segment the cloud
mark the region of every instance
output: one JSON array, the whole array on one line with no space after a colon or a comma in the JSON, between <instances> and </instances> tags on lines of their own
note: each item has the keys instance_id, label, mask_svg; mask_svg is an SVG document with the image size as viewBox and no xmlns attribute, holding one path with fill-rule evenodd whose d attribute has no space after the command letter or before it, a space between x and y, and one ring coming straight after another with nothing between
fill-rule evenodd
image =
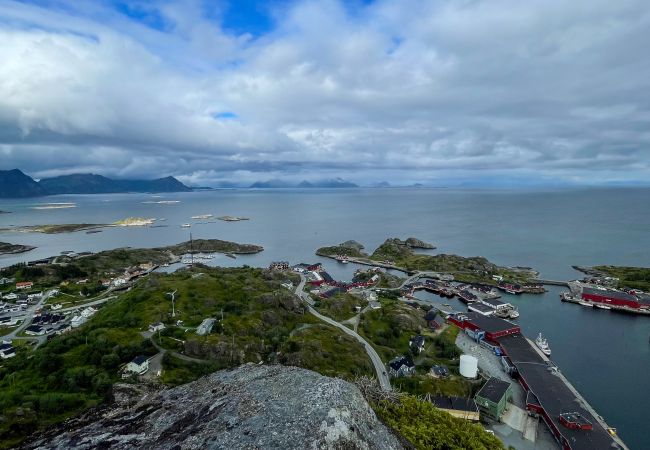
<instances>
[{"instance_id":1,"label":"cloud","mask_svg":"<svg viewBox=\"0 0 650 450\"><path fill-rule=\"evenodd\" d=\"M380 1L353 4L336 0L273 2L256 9L268 14L269 30L250 22L251 34L238 14L227 14L236 2L163 1L157 2L82 2L62 0L41 5L7 1L0 4L0 151L2 168L19 167L38 177L88 170L114 176L154 176L172 174L192 183L246 182L274 178L297 180L342 177L355 181L432 182L510 177L572 182L648 180L650 173L650 68L644 44L650 40L650 12L643 1L530 1ZM237 16L237 25L229 26L228 16Z\"/></svg>"}]
</instances>

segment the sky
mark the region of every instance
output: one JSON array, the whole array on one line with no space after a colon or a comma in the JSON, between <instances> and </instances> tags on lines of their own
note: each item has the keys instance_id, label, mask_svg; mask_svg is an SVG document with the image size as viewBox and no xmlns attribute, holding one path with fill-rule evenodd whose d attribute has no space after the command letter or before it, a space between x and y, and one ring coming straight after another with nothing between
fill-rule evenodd
<instances>
[{"instance_id":1,"label":"sky","mask_svg":"<svg viewBox=\"0 0 650 450\"><path fill-rule=\"evenodd\" d=\"M646 0L347 0L149 0L0 0L0 169L19 168L36 178L90 172L118 178L150 178L172 175L194 186L242 185L273 179L292 181L342 178L365 186L384 181L397 185L420 183L427 185L627 185L650 184L650 8Z\"/></svg>"}]
</instances>

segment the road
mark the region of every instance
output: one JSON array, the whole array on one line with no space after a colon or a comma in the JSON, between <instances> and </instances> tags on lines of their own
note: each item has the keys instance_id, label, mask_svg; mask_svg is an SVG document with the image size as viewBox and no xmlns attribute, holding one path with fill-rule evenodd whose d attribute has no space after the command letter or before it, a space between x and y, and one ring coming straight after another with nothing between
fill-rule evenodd
<instances>
[{"instance_id":1,"label":"road","mask_svg":"<svg viewBox=\"0 0 650 450\"><path fill-rule=\"evenodd\" d=\"M379 356L372 346L362 337L352 330L328 317L321 314L312 307L313 302L309 296L304 290L306 278L301 274L301 281L295 291L296 295L307 304L309 312L321 320L329 324L338 328L345 333L354 338L363 345L375 368L380 385L383 390L391 390L390 379L386 373L386 369L384 364Z\"/></svg>"},{"instance_id":2,"label":"road","mask_svg":"<svg viewBox=\"0 0 650 450\"><path fill-rule=\"evenodd\" d=\"M11 340L17 337L24 329L28 327L32 320L34 315L35 311L41 308L44 303L49 299L53 292L52 290L46 292L36 304L19 313L19 314L24 315L25 319L21 324L12 331L5 335L0 337L0 340Z\"/></svg>"}]
</instances>

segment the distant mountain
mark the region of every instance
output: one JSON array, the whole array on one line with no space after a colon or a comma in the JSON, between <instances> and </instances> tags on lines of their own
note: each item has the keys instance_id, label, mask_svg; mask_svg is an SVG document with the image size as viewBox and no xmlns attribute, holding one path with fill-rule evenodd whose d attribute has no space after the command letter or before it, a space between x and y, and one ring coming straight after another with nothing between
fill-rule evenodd
<instances>
[{"instance_id":1,"label":"distant mountain","mask_svg":"<svg viewBox=\"0 0 650 450\"><path fill-rule=\"evenodd\" d=\"M20 198L62 194L86 194L136 192L180 192L191 191L191 189L173 177L169 177L152 180L113 180L100 175L88 174L77 174L44 179L37 182L19 170L15 169L7 171L0 171L0 198Z\"/></svg>"},{"instance_id":2,"label":"distant mountain","mask_svg":"<svg viewBox=\"0 0 650 450\"><path fill-rule=\"evenodd\" d=\"M89 194L112 193L137 192L180 192L191 191L191 189L173 177L169 177L152 180L115 180L100 175L90 174L74 174L39 180L39 184L43 187L46 192L51 195L62 194Z\"/></svg>"},{"instance_id":3,"label":"distant mountain","mask_svg":"<svg viewBox=\"0 0 650 450\"><path fill-rule=\"evenodd\" d=\"M344 180L340 178L335 178L337 179L323 180L310 182L308 181L303 181L297 186L300 188L356 188L359 186L357 184Z\"/></svg>"},{"instance_id":4,"label":"distant mountain","mask_svg":"<svg viewBox=\"0 0 650 450\"><path fill-rule=\"evenodd\" d=\"M297 186L284 181L276 179L265 181L259 181L254 183L249 186L251 188L261 188L265 189L272 188L289 188Z\"/></svg>"},{"instance_id":5,"label":"distant mountain","mask_svg":"<svg viewBox=\"0 0 650 450\"><path fill-rule=\"evenodd\" d=\"M381 181L372 185L372 187L379 188L385 188L392 187L392 186L389 182L385 181Z\"/></svg>"},{"instance_id":6,"label":"distant mountain","mask_svg":"<svg viewBox=\"0 0 650 450\"><path fill-rule=\"evenodd\" d=\"M0 198L17 198L34 197L47 195L42 186L18 169L12 170L0 170Z\"/></svg>"},{"instance_id":7,"label":"distant mountain","mask_svg":"<svg viewBox=\"0 0 650 450\"><path fill-rule=\"evenodd\" d=\"M262 188L266 189L273 188L358 188L357 184L339 178L334 179L313 181L308 181L304 180L297 184L290 183L282 180L277 180L277 179L265 181L259 181L252 184L249 188Z\"/></svg>"}]
</instances>

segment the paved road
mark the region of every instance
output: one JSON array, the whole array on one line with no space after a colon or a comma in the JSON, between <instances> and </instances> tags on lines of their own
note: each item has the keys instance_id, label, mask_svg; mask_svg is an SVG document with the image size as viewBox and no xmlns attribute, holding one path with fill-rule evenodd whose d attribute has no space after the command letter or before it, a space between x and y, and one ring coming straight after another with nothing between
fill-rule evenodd
<instances>
[{"instance_id":1,"label":"paved road","mask_svg":"<svg viewBox=\"0 0 650 450\"><path fill-rule=\"evenodd\" d=\"M329 324L338 328L355 339L363 345L375 368L381 388L385 390L391 390L390 380L386 373L386 369L384 364L379 356L372 346L362 337L352 330L328 317L321 314L311 306L313 304L308 294L304 292L304 287L307 279L301 275L301 281L294 292L307 304L309 312L321 320Z\"/></svg>"},{"instance_id":2,"label":"paved road","mask_svg":"<svg viewBox=\"0 0 650 450\"><path fill-rule=\"evenodd\" d=\"M25 320L17 327L11 332L5 335L0 337L0 340L11 340L17 337L24 329L28 327L32 320L36 310L41 308L42 306L48 299L52 294L53 291L47 291L36 304L19 313L20 314L25 316Z\"/></svg>"},{"instance_id":3,"label":"paved road","mask_svg":"<svg viewBox=\"0 0 650 450\"><path fill-rule=\"evenodd\" d=\"M155 338L156 336L155 334L148 331L144 331L140 333L145 339L149 339L156 349L160 351L162 355L168 353L177 358L185 361L194 363L205 364L213 362L214 361L201 359L190 357L172 350L168 350L162 347L157 343Z\"/></svg>"}]
</instances>

